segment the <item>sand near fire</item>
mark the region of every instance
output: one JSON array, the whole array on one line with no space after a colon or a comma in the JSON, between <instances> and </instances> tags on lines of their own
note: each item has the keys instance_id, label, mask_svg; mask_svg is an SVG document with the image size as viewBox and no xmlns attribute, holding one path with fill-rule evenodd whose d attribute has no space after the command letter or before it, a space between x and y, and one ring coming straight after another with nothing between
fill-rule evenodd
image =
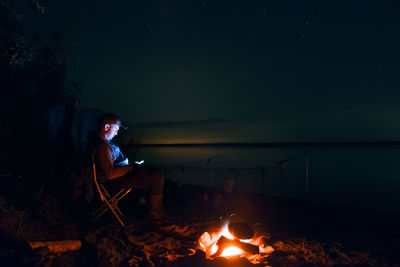
<instances>
[{"instance_id":1,"label":"sand near fire","mask_svg":"<svg viewBox=\"0 0 400 267\"><path fill-rule=\"evenodd\" d=\"M2 266L16 265L73 266L86 264L100 266L297 266L395 266L399 263L400 235L397 225L399 219L392 214L383 214L367 211L317 205L310 203L258 196L250 194L234 193L227 197L219 198L211 197L205 202L203 196L205 192L211 196L216 195L207 188L187 187L170 187L165 200L168 219L160 225L153 225L146 219L145 209L135 202L135 197L128 198L122 207L126 212L127 225L125 229L119 226L109 213L96 222L83 223L80 216L73 216L50 194L42 192L30 210L20 208L3 197L0 202L2 238L1 247L1 258ZM259 261L252 261L240 256L229 258L220 257L210 259L199 248L199 238L206 232L211 232L221 227L223 218L232 211L244 218L255 230L256 236L263 236L263 245L272 247L270 253L254 255ZM32 249L27 245L29 241L47 241L50 240L79 240L83 244L79 250L61 253L54 253L44 248Z\"/></svg>"}]
</instances>

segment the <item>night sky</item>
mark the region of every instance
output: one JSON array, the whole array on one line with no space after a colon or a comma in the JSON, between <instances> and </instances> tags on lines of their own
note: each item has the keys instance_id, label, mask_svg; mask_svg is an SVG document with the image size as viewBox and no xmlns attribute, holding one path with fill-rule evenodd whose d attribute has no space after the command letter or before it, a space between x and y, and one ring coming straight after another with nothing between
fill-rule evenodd
<instances>
[{"instance_id":1,"label":"night sky","mask_svg":"<svg viewBox=\"0 0 400 267\"><path fill-rule=\"evenodd\" d=\"M81 105L120 115L131 127L129 132L130 136L142 136L142 143L264 142L380 141L400 140L400 1L339 1L308 1L256 0L172 1L113 1L51 0L42 2L46 9L45 15L37 12L23 18L35 29L50 31L65 25L71 29L69 39L75 43L76 50L69 60L68 80L80 83L82 89L80 93Z\"/></svg>"}]
</instances>

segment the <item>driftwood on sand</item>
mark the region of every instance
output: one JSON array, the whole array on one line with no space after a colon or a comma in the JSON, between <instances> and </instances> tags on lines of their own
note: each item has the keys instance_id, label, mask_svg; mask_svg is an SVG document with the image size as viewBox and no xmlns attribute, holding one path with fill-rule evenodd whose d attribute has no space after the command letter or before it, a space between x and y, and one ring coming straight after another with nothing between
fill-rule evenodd
<instances>
[{"instance_id":1,"label":"driftwood on sand","mask_svg":"<svg viewBox=\"0 0 400 267\"><path fill-rule=\"evenodd\" d=\"M50 251L56 253L64 252L75 251L80 249L82 245L81 241L77 240L64 240L62 241L32 241L28 242L31 248L34 249L42 247L46 247Z\"/></svg>"}]
</instances>

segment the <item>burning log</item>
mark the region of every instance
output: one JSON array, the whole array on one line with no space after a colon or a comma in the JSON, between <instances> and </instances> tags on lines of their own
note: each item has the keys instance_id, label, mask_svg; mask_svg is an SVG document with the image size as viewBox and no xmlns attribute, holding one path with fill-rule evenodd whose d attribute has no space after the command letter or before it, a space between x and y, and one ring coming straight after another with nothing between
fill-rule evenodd
<instances>
[{"instance_id":1,"label":"burning log","mask_svg":"<svg viewBox=\"0 0 400 267\"><path fill-rule=\"evenodd\" d=\"M201 235L198 241L199 245L198 248L205 252L206 258L212 259L229 258L235 256L239 256L233 258L245 258L253 264L259 264L274 251L270 246L266 247L263 241L263 236L261 236L254 238L255 233L249 224L242 222L233 222L231 223L227 223L218 230L210 233L205 232Z\"/></svg>"},{"instance_id":2,"label":"burning log","mask_svg":"<svg viewBox=\"0 0 400 267\"><path fill-rule=\"evenodd\" d=\"M259 254L259 246L258 246L240 241L235 239L230 239L224 236L221 236L219 240L217 242L218 249L214 256L220 256L225 249L229 247L236 247L249 254Z\"/></svg>"}]
</instances>

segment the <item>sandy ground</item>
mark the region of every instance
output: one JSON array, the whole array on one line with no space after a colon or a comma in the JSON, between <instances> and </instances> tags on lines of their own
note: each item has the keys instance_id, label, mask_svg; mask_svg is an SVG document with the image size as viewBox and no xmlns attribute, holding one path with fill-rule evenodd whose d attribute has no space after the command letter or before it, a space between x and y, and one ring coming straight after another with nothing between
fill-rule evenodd
<instances>
[{"instance_id":1,"label":"sandy ground","mask_svg":"<svg viewBox=\"0 0 400 267\"><path fill-rule=\"evenodd\" d=\"M136 192L120 202L121 209L125 211L126 227L120 227L109 212L95 222L89 219L87 210L91 208L85 204L75 203L67 208L60 209L55 200L42 194L34 211L19 209L11 204L4 198L0 198L1 218L1 266L186 266L400 266L400 245L399 214L322 205L305 201L282 199L243 193L222 194L216 190L197 187L178 187L170 183L166 188L165 205L167 219L157 225L146 219L146 207L140 204L141 192ZM254 228L257 237L262 237L263 245L272 247L274 252L254 256L252 262L242 257L207 259L202 251L198 250L198 238L206 231L216 231L228 216L234 214L237 220L246 222ZM80 240L83 246L77 251L61 253L53 253L44 248L32 249L27 245L27 241L50 240L68 240Z\"/></svg>"}]
</instances>

